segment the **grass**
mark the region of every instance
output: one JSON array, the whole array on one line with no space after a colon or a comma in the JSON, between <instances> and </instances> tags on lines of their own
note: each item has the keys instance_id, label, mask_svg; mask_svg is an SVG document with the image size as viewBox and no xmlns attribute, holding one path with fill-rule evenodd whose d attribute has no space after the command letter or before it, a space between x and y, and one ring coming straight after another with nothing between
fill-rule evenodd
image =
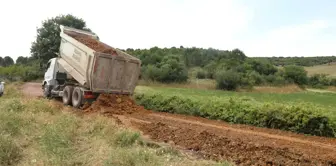
<instances>
[{"instance_id":1,"label":"grass","mask_svg":"<svg viewBox=\"0 0 336 166\"><path fill-rule=\"evenodd\" d=\"M191 78L193 79L189 79L186 83L174 83L166 84L158 82L149 81L141 80L139 81L139 85L145 86L158 87L173 87L178 88L195 89L199 89L212 90L216 88L216 84L215 80L207 79L201 79Z\"/></svg>"},{"instance_id":2,"label":"grass","mask_svg":"<svg viewBox=\"0 0 336 166\"><path fill-rule=\"evenodd\" d=\"M329 110L333 111L336 106L336 93L321 93L315 92L305 91L290 93L276 93L254 92L238 92L240 93L228 91L214 90L188 89L181 88L167 87L157 87L139 86L135 89L137 93L149 92L154 93L159 93L171 95L182 95L194 98L201 99L205 99L211 97L236 97L254 100L260 102L274 102L286 104L289 103L294 104L300 102L312 103L319 106Z\"/></svg>"},{"instance_id":3,"label":"grass","mask_svg":"<svg viewBox=\"0 0 336 166\"><path fill-rule=\"evenodd\" d=\"M305 67L305 69L308 73L308 75L321 74L327 74L332 77L336 77L336 71L335 73L336 67L336 63L335 63L328 65L329 64L320 65L309 67Z\"/></svg>"},{"instance_id":4,"label":"grass","mask_svg":"<svg viewBox=\"0 0 336 166\"><path fill-rule=\"evenodd\" d=\"M166 112L185 114L226 121L231 123L246 124L262 127L282 129L300 133L334 137L336 136L336 115L334 110L336 97L336 93L328 93L302 92L278 94L278 93L242 92L241 93L212 90L204 90L194 89L149 87L139 86L136 90L136 99L138 103L149 109Z\"/></svg>"},{"instance_id":5,"label":"grass","mask_svg":"<svg viewBox=\"0 0 336 166\"><path fill-rule=\"evenodd\" d=\"M64 166L71 165L123 165L127 166L158 165L232 165L229 163L218 163L211 161L191 159L182 154L177 152L174 148L163 150L163 147L157 146L150 146L146 144L139 133L116 124L111 118L105 117L99 115L85 116L81 117L71 112L71 108L65 107L61 107L53 102L43 99L23 98L17 89L18 85L6 85L6 91L4 96L0 98L0 133L0 165L21 165L25 166L32 165L60 165Z\"/></svg>"}]
</instances>

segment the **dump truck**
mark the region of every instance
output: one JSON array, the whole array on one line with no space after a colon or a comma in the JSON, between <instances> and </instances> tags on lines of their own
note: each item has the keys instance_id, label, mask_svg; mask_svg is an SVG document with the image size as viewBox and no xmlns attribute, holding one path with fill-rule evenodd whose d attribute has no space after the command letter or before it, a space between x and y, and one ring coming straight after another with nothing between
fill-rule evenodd
<instances>
[{"instance_id":1,"label":"dump truck","mask_svg":"<svg viewBox=\"0 0 336 166\"><path fill-rule=\"evenodd\" d=\"M100 41L97 35L93 33L65 26L60 25L61 30L60 35L61 39L59 51L54 54L58 55L48 61L42 84L43 95L47 98L61 98L64 104L79 108L87 102L91 103L97 99L100 94L114 94L131 95L133 94L140 75L141 62L139 59L120 50L112 47Z\"/></svg>"}]
</instances>

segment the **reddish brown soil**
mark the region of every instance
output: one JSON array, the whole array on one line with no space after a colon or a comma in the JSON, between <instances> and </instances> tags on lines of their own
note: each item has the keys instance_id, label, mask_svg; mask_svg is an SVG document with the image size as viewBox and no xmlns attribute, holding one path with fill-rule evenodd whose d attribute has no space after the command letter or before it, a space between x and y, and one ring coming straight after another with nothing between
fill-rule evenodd
<instances>
[{"instance_id":1,"label":"reddish brown soil","mask_svg":"<svg viewBox=\"0 0 336 166\"><path fill-rule=\"evenodd\" d=\"M116 50L105 44L86 35L74 34L67 34L70 36L92 49L98 52L105 53L113 55L117 55L117 54Z\"/></svg>"},{"instance_id":2,"label":"reddish brown soil","mask_svg":"<svg viewBox=\"0 0 336 166\"><path fill-rule=\"evenodd\" d=\"M101 94L95 102L91 105L84 108L84 112L88 113L93 112L99 112L105 115L118 115L131 114L137 112L142 112L146 111L142 106L138 106L129 96L121 95L115 95Z\"/></svg>"},{"instance_id":3,"label":"reddish brown soil","mask_svg":"<svg viewBox=\"0 0 336 166\"><path fill-rule=\"evenodd\" d=\"M243 125L233 125L219 121L215 121L197 117L165 113L153 112L136 105L129 97L114 95L102 95L94 104L85 109L85 113L93 113L98 112L118 119L123 124L139 130L144 134L154 140L171 143L173 146L194 152L195 155L208 159L232 161L238 165L332 165L336 165L336 138L314 137L277 130L260 128Z\"/></svg>"}]
</instances>

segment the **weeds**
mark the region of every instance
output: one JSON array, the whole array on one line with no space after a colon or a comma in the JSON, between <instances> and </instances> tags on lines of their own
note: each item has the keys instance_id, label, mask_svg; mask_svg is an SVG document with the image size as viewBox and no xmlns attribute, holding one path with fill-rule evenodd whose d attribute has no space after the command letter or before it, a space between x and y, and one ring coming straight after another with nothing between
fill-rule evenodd
<instances>
[{"instance_id":1,"label":"weeds","mask_svg":"<svg viewBox=\"0 0 336 166\"><path fill-rule=\"evenodd\" d=\"M22 157L22 149L11 140L13 139L3 136L5 135L1 135L0 138L0 164L3 165L15 165L19 162Z\"/></svg>"},{"instance_id":2,"label":"weeds","mask_svg":"<svg viewBox=\"0 0 336 166\"><path fill-rule=\"evenodd\" d=\"M116 134L115 139L115 144L121 147L127 147L132 145L139 139L140 135L139 133L125 130L126 131L122 131Z\"/></svg>"},{"instance_id":3,"label":"weeds","mask_svg":"<svg viewBox=\"0 0 336 166\"><path fill-rule=\"evenodd\" d=\"M76 122L76 118L70 116L70 117L66 116L62 116L53 123L46 126L45 127L44 132L39 140L41 147L42 152L45 152L48 156L53 164L56 163L62 163L67 161L72 158L75 153L74 144L75 146L76 129L77 127Z\"/></svg>"},{"instance_id":4,"label":"weeds","mask_svg":"<svg viewBox=\"0 0 336 166\"><path fill-rule=\"evenodd\" d=\"M140 166L144 165L149 166L155 166L160 165L157 157L150 151L142 149L117 149L113 152L115 153L111 153L110 157L107 161L106 160L104 165L108 166L112 165L125 166Z\"/></svg>"}]
</instances>

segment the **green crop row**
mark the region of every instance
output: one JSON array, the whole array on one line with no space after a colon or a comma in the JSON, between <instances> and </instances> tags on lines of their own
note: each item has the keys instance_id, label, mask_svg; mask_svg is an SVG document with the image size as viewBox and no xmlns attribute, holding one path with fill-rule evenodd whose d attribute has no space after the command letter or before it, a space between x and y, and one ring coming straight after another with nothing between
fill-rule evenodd
<instances>
[{"instance_id":1,"label":"green crop row","mask_svg":"<svg viewBox=\"0 0 336 166\"><path fill-rule=\"evenodd\" d=\"M336 119L334 115L320 107L316 105L308 103L288 103L284 104L273 102L258 102L251 98L241 97L216 97L198 98L181 95L173 95L151 92L143 92L135 94L135 99L138 104L142 105L147 109L158 111L190 115L225 121L230 123L254 125L254 126L279 129L300 133L321 136L336 137Z\"/></svg>"}]
</instances>

